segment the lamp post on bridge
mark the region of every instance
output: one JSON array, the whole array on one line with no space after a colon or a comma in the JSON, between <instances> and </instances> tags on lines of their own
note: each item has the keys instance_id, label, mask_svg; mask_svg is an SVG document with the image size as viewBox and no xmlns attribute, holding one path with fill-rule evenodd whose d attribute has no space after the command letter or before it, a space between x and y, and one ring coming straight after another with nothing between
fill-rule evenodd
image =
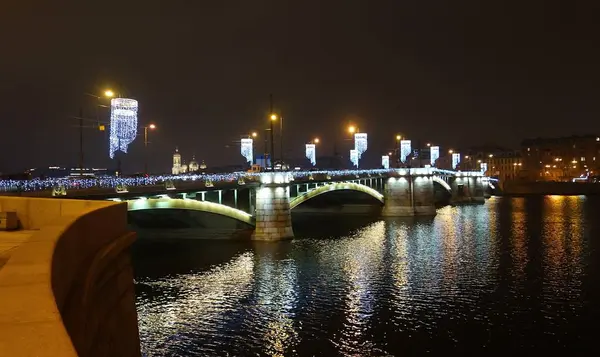
<instances>
[{"instance_id":1,"label":"lamp post on bridge","mask_svg":"<svg viewBox=\"0 0 600 357\"><path fill-rule=\"evenodd\" d=\"M156 125L154 124L150 124L146 126L144 126L144 172L147 176L148 174L148 164L147 160L148 152L147 154L148 140L148 129L152 130L156 129Z\"/></svg>"},{"instance_id":2,"label":"lamp post on bridge","mask_svg":"<svg viewBox=\"0 0 600 357\"><path fill-rule=\"evenodd\" d=\"M83 173L84 165L84 142L83 127L84 129L83 120L83 108L80 106L78 119L79 123L79 165L80 175L84 174ZM95 106L95 113L97 124L98 129L103 132L104 126L100 124L99 116L98 111L98 106L104 106L98 102L103 98L111 98L115 96L115 94L112 90L108 89L104 91L103 96L101 96L86 92L82 93L86 96L92 97L97 99L98 101Z\"/></svg>"},{"instance_id":3,"label":"lamp post on bridge","mask_svg":"<svg viewBox=\"0 0 600 357\"><path fill-rule=\"evenodd\" d=\"M398 134L397 134L395 138L396 140L396 146L395 150L397 153L397 158L396 163L397 161L397 167L400 167L401 165L401 145L402 135Z\"/></svg>"}]
</instances>

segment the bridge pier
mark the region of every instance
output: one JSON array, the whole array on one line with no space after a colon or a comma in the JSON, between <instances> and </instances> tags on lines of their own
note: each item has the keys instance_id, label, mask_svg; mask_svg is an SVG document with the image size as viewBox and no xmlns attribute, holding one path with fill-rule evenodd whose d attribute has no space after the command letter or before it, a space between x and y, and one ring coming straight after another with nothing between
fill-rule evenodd
<instances>
[{"instance_id":1,"label":"bridge pier","mask_svg":"<svg viewBox=\"0 0 600 357\"><path fill-rule=\"evenodd\" d=\"M398 170L396 175L387 179L384 190L384 207L382 211L382 216L387 217L431 216L436 215L436 210L434 202L434 197L433 176L428 172L421 173L418 169L409 169L407 170Z\"/></svg>"},{"instance_id":2,"label":"bridge pier","mask_svg":"<svg viewBox=\"0 0 600 357\"><path fill-rule=\"evenodd\" d=\"M255 230L252 236L252 240L276 241L286 239L290 239L294 237L291 220L290 201L290 192L289 177L287 173L266 173L261 176L261 185L256 190L256 200L255 217L256 223Z\"/></svg>"},{"instance_id":3,"label":"bridge pier","mask_svg":"<svg viewBox=\"0 0 600 357\"><path fill-rule=\"evenodd\" d=\"M452 195L450 203L454 205L458 204L485 203L483 179L482 177L466 176L460 176L456 175L450 183Z\"/></svg>"}]
</instances>

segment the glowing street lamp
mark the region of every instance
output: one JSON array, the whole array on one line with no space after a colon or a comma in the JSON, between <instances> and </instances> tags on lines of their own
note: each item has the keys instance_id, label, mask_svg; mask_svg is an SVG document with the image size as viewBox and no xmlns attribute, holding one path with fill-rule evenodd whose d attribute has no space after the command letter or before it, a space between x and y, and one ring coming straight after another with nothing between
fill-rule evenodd
<instances>
[{"instance_id":1,"label":"glowing street lamp","mask_svg":"<svg viewBox=\"0 0 600 357\"><path fill-rule=\"evenodd\" d=\"M105 90L104 95L106 97L111 98L115 96L115 94L112 90L108 89L109 90Z\"/></svg>"},{"instance_id":2,"label":"glowing street lamp","mask_svg":"<svg viewBox=\"0 0 600 357\"><path fill-rule=\"evenodd\" d=\"M397 142L397 146L398 156L397 160L398 166L400 163L401 144L402 136L400 134L397 134L395 138Z\"/></svg>"},{"instance_id":3,"label":"glowing street lamp","mask_svg":"<svg viewBox=\"0 0 600 357\"><path fill-rule=\"evenodd\" d=\"M258 135L258 133L256 132L252 132L250 136L254 138L256 138Z\"/></svg>"},{"instance_id":4,"label":"glowing street lamp","mask_svg":"<svg viewBox=\"0 0 600 357\"><path fill-rule=\"evenodd\" d=\"M145 155L144 172L147 176L148 172L147 156L148 136L148 129L152 130L156 129L156 125L152 123L144 127L144 145Z\"/></svg>"},{"instance_id":5,"label":"glowing street lamp","mask_svg":"<svg viewBox=\"0 0 600 357\"><path fill-rule=\"evenodd\" d=\"M353 134L357 132L357 128L353 125L350 125L348 128L348 132L351 134Z\"/></svg>"},{"instance_id":6,"label":"glowing street lamp","mask_svg":"<svg viewBox=\"0 0 600 357\"><path fill-rule=\"evenodd\" d=\"M448 154L452 154L454 152L451 148L448 152L450 153Z\"/></svg>"},{"instance_id":7,"label":"glowing street lamp","mask_svg":"<svg viewBox=\"0 0 600 357\"><path fill-rule=\"evenodd\" d=\"M314 144L318 144L320 141L320 139L319 138L315 138L313 141Z\"/></svg>"}]
</instances>

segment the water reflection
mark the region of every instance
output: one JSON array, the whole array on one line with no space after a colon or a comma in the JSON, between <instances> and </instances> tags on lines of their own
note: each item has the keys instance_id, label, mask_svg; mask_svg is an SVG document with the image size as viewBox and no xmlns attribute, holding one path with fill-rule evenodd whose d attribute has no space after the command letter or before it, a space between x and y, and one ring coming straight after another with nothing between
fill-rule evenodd
<instances>
[{"instance_id":1,"label":"water reflection","mask_svg":"<svg viewBox=\"0 0 600 357\"><path fill-rule=\"evenodd\" d=\"M504 351L554 352L593 344L594 332L585 326L600 317L597 281L598 250L592 249L592 232L600 232L600 223L589 210L600 209L600 202L579 197L495 198L480 206L443 207L434 219L406 219L366 221L358 226L354 217L327 218L328 228L322 237L319 223L302 229L307 232L294 241L269 244L232 243L227 246L211 241L194 241L198 269L172 273L165 267L165 275L158 277L155 268L150 276L138 278L138 305L143 351L150 356L382 356L462 351L474 354ZM186 248L186 268L193 262ZM203 261L215 261L206 268Z\"/></svg>"},{"instance_id":2,"label":"water reflection","mask_svg":"<svg viewBox=\"0 0 600 357\"><path fill-rule=\"evenodd\" d=\"M256 340L260 342L256 349L262 349L267 356L278 356L291 355L286 351L293 352L298 340L298 335L294 325L295 312L298 299L296 262L288 256L290 250L284 248L282 253L281 246L287 247L291 246L287 241L278 246L270 244L256 244L257 259L255 267L255 277L254 296L251 302L252 313L249 322L263 321L263 327L254 328L247 326L249 331L257 330Z\"/></svg>"},{"instance_id":3,"label":"water reflection","mask_svg":"<svg viewBox=\"0 0 600 357\"><path fill-rule=\"evenodd\" d=\"M544 310L548 313L556 313L556 311L572 309L575 305L570 304L571 300L581 294L582 270L581 244L582 240L582 210L585 198L576 196L551 196L544 201L545 208L543 234L543 247L544 255L542 268L544 272L543 287L543 293L546 304ZM551 320L547 322L560 326L565 321L555 320Z\"/></svg>"},{"instance_id":4,"label":"water reflection","mask_svg":"<svg viewBox=\"0 0 600 357\"><path fill-rule=\"evenodd\" d=\"M243 298L248 295L253 279L253 254L249 252L232 259L229 263L215 267L204 273L150 280L138 279L138 299L137 304L140 334L144 351L152 355L188 355L186 351L174 352L172 348L178 349L177 341L183 340L211 344L213 338L223 338L223 328L230 323L235 324L236 313Z\"/></svg>"}]
</instances>

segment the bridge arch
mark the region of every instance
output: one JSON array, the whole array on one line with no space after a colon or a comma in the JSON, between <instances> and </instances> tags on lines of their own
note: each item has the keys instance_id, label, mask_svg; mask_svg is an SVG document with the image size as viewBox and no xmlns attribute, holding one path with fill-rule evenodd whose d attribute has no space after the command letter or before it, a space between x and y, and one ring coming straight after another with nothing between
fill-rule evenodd
<instances>
[{"instance_id":1,"label":"bridge arch","mask_svg":"<svg viewBox=\"0 0 600 357\"><path fill-rule=\"evenodd\" d=\"M372 188L365 185L352 182L335 182L337 183L332 183L322 186L320 186L294 198L290 202L290 209L293 209L300 204L309 200L317 196L331 191L342 190L349 190L361 192L365 193L373 197L379 201L379 202L384 203L384 196L376 190Z\"/></svg>"},{"instance_id":2,"label":"bridge arch","mask_svg":"<svg viewBox=\"0 0 600 357\"><path fill-rule=\"evenodd\" d=\"M435 182L439 184L443 187L450 193L451 193L451 188L449 184L445 181L442 179L436 176L433 176L433 182Z\"/></svg>"},{"instance_id":3,"label":"bridge arch","mask_svg":"<svg viewBox=\"0 0 600 357\"><path fill-rule=\"evenodd\" d=\"M127 201L128 211L153 210L156 209L171 209L192 210L216 214L232 218L252 226L256 225L252 216L252 215L244 211L221 204L212 202L189 199L180 199L163 198L159 199L145 199L129 200Z\"/></svg>"}]
</instances>

